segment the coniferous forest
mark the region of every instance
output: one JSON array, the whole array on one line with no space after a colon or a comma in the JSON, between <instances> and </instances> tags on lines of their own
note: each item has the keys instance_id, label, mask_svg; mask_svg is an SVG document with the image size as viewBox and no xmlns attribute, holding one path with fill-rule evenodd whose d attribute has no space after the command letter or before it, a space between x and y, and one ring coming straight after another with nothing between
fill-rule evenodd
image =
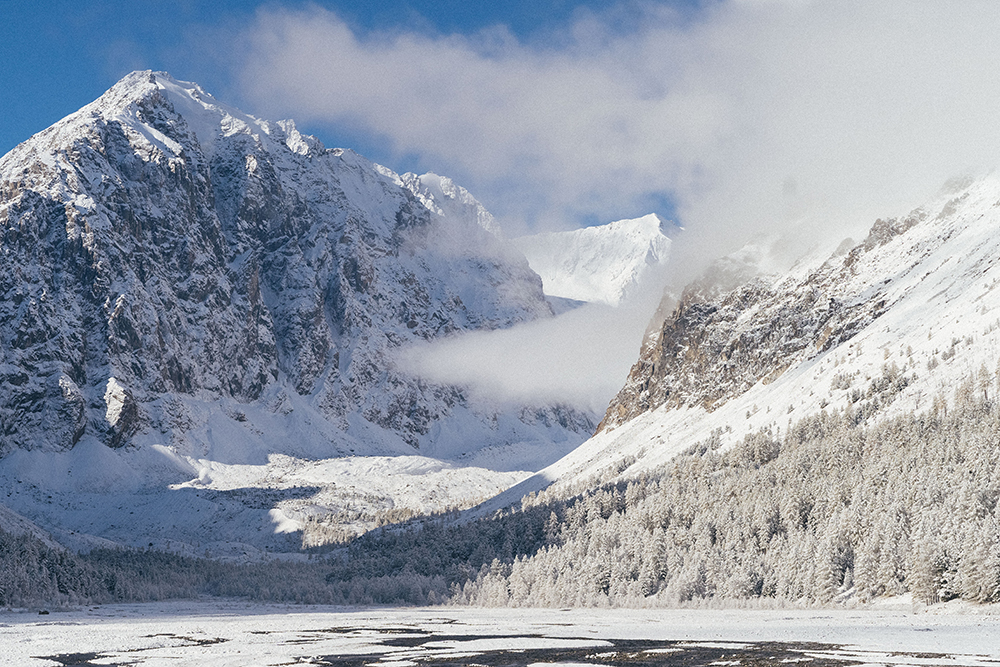
<instances>
[{"instance_id":1,"label":"coniferous forest","mask_svg":"<svg viewBox=\"0 0 1000 667\"><path fill-rule=\"evenodd\" d=\"M930 603L958 598L980 602L1000 602L1000 406L995 376L982 370L959 385L952 396L938 395L927 411L872 420L891 397L891 387L874 388L846 410L826 411L790 424L780 432L761 431L732 446L720 446L721 432L691 447L665 467L630 480L577 491L545 491L494 517L463 523L454 515L388 527L331 550L315 552L308 561L238 564L190 558L148 550L98 550L81 556L49 547L34 537L0 534L0 606L150 600L207 595L313 603L457 604L559 606L672 606L682 604L816 604L911 593L916 601Z\"/></svg>"}]
</instances>

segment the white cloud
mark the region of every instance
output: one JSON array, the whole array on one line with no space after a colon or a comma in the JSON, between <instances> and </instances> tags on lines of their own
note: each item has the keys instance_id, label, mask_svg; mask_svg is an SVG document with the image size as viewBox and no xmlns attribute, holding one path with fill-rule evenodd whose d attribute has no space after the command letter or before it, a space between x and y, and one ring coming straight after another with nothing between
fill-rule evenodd
<instances>
[{"instance_id":1,"label":"white cloud","mask_svg":"<svg viewBox=\"0 0 1000 667\"><path fill-rule=\"evenodd\" d=\"M617 308L592 303L554 318L536 321L505 330L485 332L474 332L404 349L396 361L402 368L431 381L467 387L473 400L504 401L520 405L549 404L557 403L587 410L602 416L609 401L621 387L638 353L643 330L651 315L647 309Z\"/></svg>"},{"instance_id":2,"label":"white cloud","mask_svg":"<svg viewBox=\"0 0 1000 667\"><path fill-rule=\"evenodd\" d=\"M626 216L649 193L670 192L686 226L701 243L730 245L748 233L804 217L827 225L868 224L874 216L922 199L948 177L971 168L992 167L1000 150L1000 125L994 121L1000 100L1000 16L991 2L803 0L725 2L711 5L693 20L651 5L640 29L627 35L603 27L600 15L585 15L546 45L521 43L501 29L473 36L424 35L402 31L360 37L334 14L321 9L261 12L251 29L241 35L250 50L241 73L247 94L265 110L313 122L347 123L387 138L400 154L418 154L429 169L458 176L500 216L561 225L583 213L610 220Z\"/></svg>"},{"instance_id":3,"label":"white cloud","mask_svg":"<svg viewBox=\"0 0 1000 667\"><path fill-rule=\"evenodd\" d=\"M583 15L548 43L522 43L500 28L477 35L429 35L404 31L357 35L336 15L321 9L263 11L241 38L248 52L240 71L245 93L263 114L289 116L312 123L344 124L386 138L399 155L417 155L427 169L454 176L509 225L565 227L582 214L608 221L646 212L635 208L653 193L670 193L686 231L672 248L674 268L686 277L703 260L735 249L753 235L805 222L797 238L837 241L847 235L862 236L875 217L900 214L928 198L950 177L996 166L1000 150L1000 39L1000 14L991 0L946 3L935 0L733 0L712 4L692 18L649 3L640 27L627 34L604 25L600 14ZM490 363L490 381L510 393L543 392L585 400L609 389L573 392L584 380L568 374L581 357L566 359L562 371L542 362L579 354L580 348L562 345L574 333L546 323L496 338L502 350L493 357L458 339L425 358L442 374ZM527 331L543 343L523 364L507 364ZM587 324L579 313L578 335L603 331L588 348L595 351L615 332ZM623 361L606 373L619 384ZM534 369L532 376L517 375L519 367Z\"/></svg>"}]
</instances>

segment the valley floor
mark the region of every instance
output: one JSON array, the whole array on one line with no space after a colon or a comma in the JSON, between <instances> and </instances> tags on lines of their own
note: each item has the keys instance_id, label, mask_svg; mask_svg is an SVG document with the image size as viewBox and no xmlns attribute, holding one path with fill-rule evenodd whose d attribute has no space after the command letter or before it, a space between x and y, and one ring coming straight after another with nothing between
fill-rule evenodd
<instances>
[{"instance_id":1,"label":"valley floor","mask_svg":"<svg viewBox=\"0 0 1000 667\"><path fill-rule=\"evenodd\" d=\"M412 665L706 665L772 664L808 661L813 665L1000 665L1000 609L952 603L914 610L909 604L863 609L706 610L494 609L443 607L419 608L358 608L270 605L215 600L102 606L40 615L37 610L0 612L0 665L36 666L103 665L177 666L184 665L377 665L381 667Z\"/></svg>"}]
</instances>

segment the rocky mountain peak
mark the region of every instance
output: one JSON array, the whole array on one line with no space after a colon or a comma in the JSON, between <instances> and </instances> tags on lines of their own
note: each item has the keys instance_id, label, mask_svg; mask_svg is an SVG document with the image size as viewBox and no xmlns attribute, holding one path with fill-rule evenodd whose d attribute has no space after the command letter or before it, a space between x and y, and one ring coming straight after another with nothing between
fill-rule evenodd
<instances>
[{"instance_id":1,"label":"rocky mountain peak","mask_svg":"<svg viewBox=\"0 0 1000 667\"><path fill-rule=\"evenodd\" d=\"M449 178L429 172L418 176L413 173L407 173L397 177L401 185L415 195L429 210L451 219L461 219L474 222L494 235L502 238L503 234L499 224L491 213L468 191Z\"/></svg>"},{"instance_id":2,"label":"rocky mountain peak","mask_svg":"<svg viewBox=\"0 0 1000 667\"><path fill-rule=\"evenodd\" d=\"M262 121L218 101L199 87L161 73L135 71L99 99L22 144L0 160L0 251L11 270L0 276L0 436L0 453L22 448L64 449L89 436L113 446L164 441L192 453L209 454L218 438L254 441L262 450L278 445L312 455L368 450L394 453L414 447L435 450L435 425L459 417L483 431L482 445L517 435L496 433L494 415L467 410L461 388L432 386L392 370L390 351L403 345L466 330L505 327L551 314L537 277L518 253L478 224L429 207L385 170L349 150L326 150L318 140L298 133L293 123ZM244 416L213 427L211 439L203 434L212 415L227 412ZM291 439L269 434L261 425L277 418ZM583 414L562 421L585 433L591 424ZM512 428L538 435L535 425L516 420Z\"/></svg>"},{"instance_id":3,"label":"rocky mountain peak","mask_svg":"<svg viewBox=\"0 0 1000 667\"><path fill-rule=\"evenodd\" d=\"M609 430L656 408L698 408L710 411L756 386L771 384L785 372L848 342L899 303L914 289L913 276L959 237L987 233L996 189L995 179L985 179L902 217L876 220L865 240L849 248L840 248L824 261L809 262L790 273L779 275L762 274L738 254L717 260L700 279L688 286L674 309L633 367L625 386L611 404L598 430ZM926 269L924 277L934 274L936 267ZM936 217L928 212L940 208Z\"/></svg>"}]
</instances>

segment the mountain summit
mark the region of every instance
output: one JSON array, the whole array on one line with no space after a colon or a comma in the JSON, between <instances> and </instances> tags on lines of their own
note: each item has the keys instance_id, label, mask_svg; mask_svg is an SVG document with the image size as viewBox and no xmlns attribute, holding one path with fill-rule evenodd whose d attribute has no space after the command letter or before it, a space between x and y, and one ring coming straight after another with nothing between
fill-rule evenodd
<instances>
[{"instance_id":1,"label":"mountain summit","mask_svg":"<svg viewBox=\"0 0 1000 667\"><path fill-rule=\"evenodd\" d=\"M0 159L0 248L5 268L0 283L0 458L29 450L45 455L82 448L103 461L96 446L162 453L159 469L174 484L203 474L211 465L266 464L280 454L311 460L350 455L423 455L451 461L484 448L515 446L525 460L554 459L593 432L592 416L565 407L544 405L494 406L468 402L462 387L435 385L395 369L392 352L406 345L464 331L497 329L552 316L538 277L515 248L486 229L493 218L467 192L440 176L403 177L348 150L328 149L287 121L262 121L218 101L195 84L147 71L129 74L96 101L25 142ZM517 461L505 458L502 470L516 470ZM511 483L499 477L482 488ZM144 463L139 476L153 484ZM135 457L114 464L139 465Z\"/></svg>"},{"instance_id":2,"label":"mountain summit","mask_svg":"<svg viewBox=\"0 0 1000 667\"><path fill-rule=\"evenodd\" d=\"M516 238L514 242L527 258L530 265L542 278L546 295L576 301L601 303L616 306L637 292L644 280L662 271L668 260L671 241L665 230L669 229L668 223L654 213L639 218L622 220L603 225L565 232L552 232Z\"/></svg>"}]
</instances>

